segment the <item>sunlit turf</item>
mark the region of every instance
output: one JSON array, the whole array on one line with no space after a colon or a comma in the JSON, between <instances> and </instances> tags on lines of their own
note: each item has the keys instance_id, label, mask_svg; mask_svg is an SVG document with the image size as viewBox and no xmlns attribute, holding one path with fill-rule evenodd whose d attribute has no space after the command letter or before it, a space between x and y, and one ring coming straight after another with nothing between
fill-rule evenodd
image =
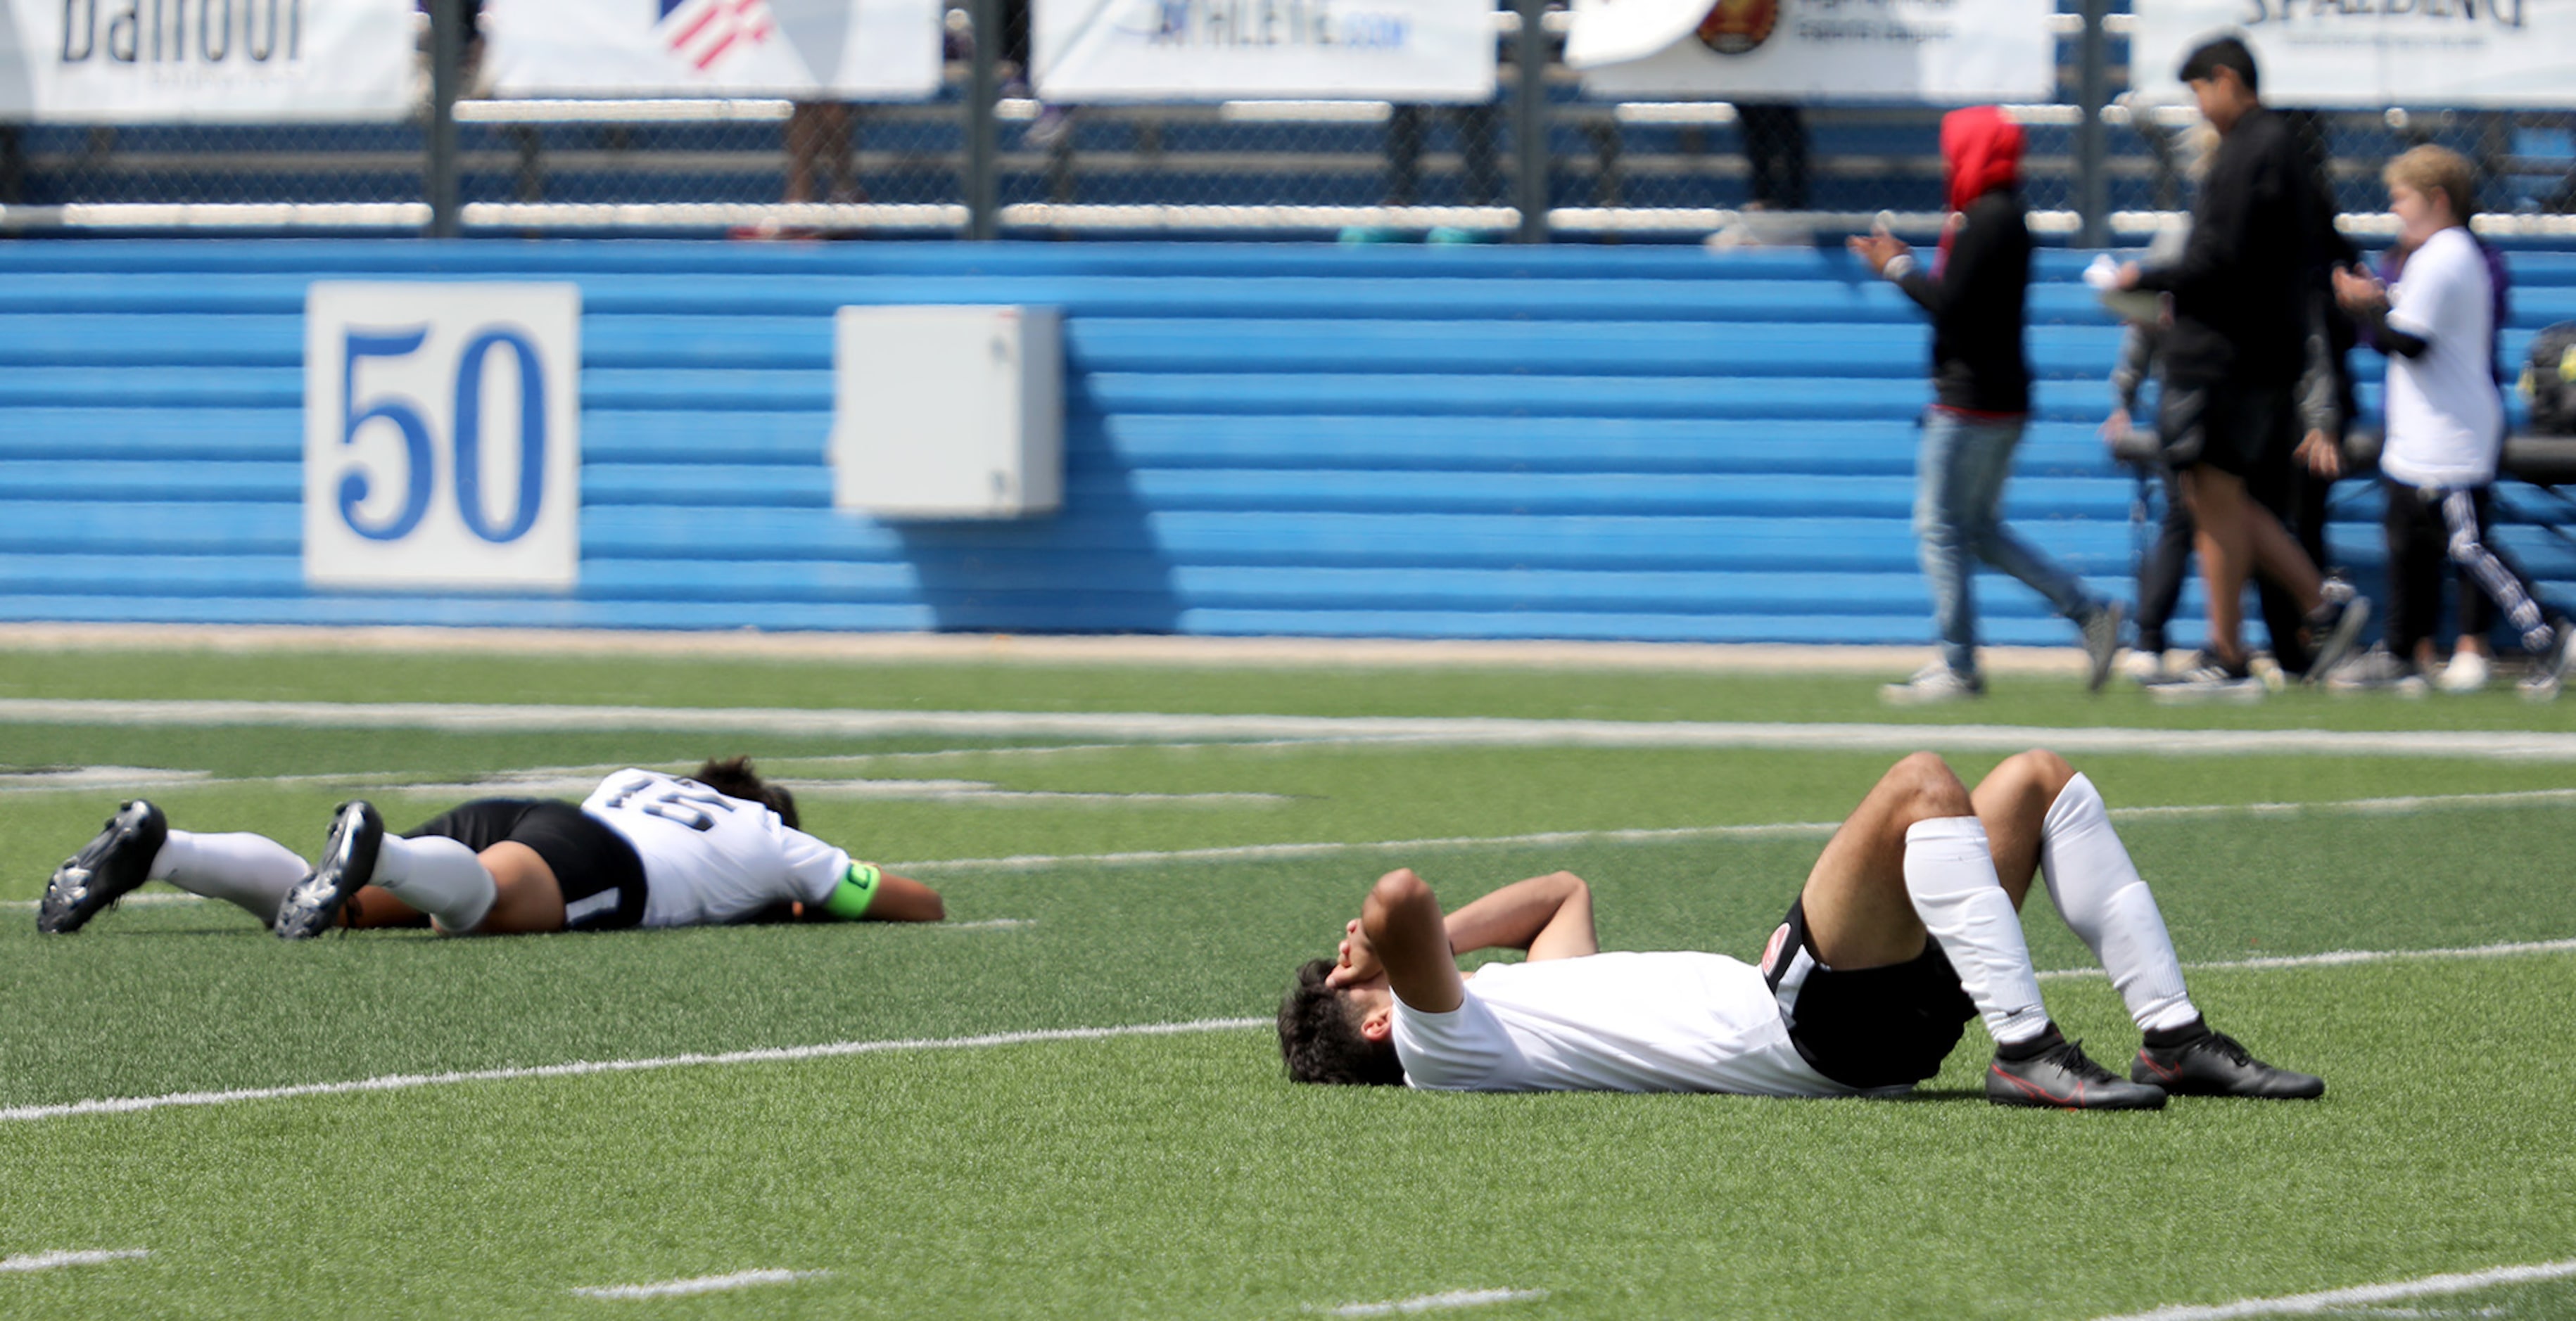
<instances>
[{"instance_id":1,"label":"sunlit turf","mask_svg":"<svg viewBox=\"0 0 2576 1321\"><path fill-rule=\"evenodd\" d=\"M2262 1053L2330 1079L2316 1105L2184 1102L2157 1116L2065 1116L1996 1111L1976 1095L1980 1032L1918 1100L1887 1105L1690 1097L1461 1097L1293 1088L1264 1030L921 1050L0 1123L0 1254L148 1247L150 1258L0 1276L0 1315L1286 1316L1467 1289L1536 1293L1459 1316L2092 1316L2576 1258L2576 1055L2565 1044L2576 952L2498 957L2196 972L2199 1002ZM147 790L183 827L259 830L311 849L334 801L363 792L403 825L465 795L456 782L532 769L676 764L741 750L803 784L809 826L871 857L912 862L951 898L951 929L773 927L466 942L387 932L290 947L220 903L129 904L73 939L38 939L24 906L0 911L0 1107L700 1052L1266 1016L1296 960L1321 953L1371 877L1409 862L1453 897L1561 866L1595 882L1605 946L1756 952L1812 860L1823 832L1527 842L1526 834L1833 822L1895 754L1399 746L1015 748L902 740L0 724L0 764L206 771L208 782ZM0 655L0 696L186 697L1885 721L1866 684L1845 677L1201 670L477 658L145 656ZM2576 805L2545 799L2368 811L2137 816L2122 825L2189 962L2576 939L2564 847ZM2443 758L2082 757L2115 809L2569 789L2576 765ZM2568 729L2558 709L2514 701L2348 703L2297 694L2263 708L2176 712L2037 678L1958 715L1995 723ZM127 790L0 791L0 900L24 901ZM2104 981L2051 980L2051 1005L2107 1061L2136 1042ZM765 1269L829 1273L697 1298L603 1302L571 1291ZM2562 1281L2418 1301L2420 1310L2558 1316L2575 1295ZM1078 854L1342 843L1306 854L1098 862ZM2027 926L2043 969L2089 962L2039 900ZM883 797L909 779L989 785L962 798ZM1971 778L1997 754L1953 757Z\"/></svg>"}]
</instances>

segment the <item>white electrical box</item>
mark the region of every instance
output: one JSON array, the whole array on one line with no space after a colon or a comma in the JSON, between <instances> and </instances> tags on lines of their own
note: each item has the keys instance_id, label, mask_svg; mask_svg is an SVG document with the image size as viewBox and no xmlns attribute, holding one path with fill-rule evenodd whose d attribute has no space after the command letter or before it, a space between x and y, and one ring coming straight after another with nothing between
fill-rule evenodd
<instances>
[{"instance_id":1,"label":"white electrical box","mask_svg":"<svg viewBox=\"0 0 2576 1321\"><path fill-rule=\"evenodd\" d=\"M836 318L834 422L830 442L837 506L889 520L1007 519L1054 512L1062 501L1062 351L1060 315L1055 308L1007 306L841 307Z\"/></svg>"}]
</instances>

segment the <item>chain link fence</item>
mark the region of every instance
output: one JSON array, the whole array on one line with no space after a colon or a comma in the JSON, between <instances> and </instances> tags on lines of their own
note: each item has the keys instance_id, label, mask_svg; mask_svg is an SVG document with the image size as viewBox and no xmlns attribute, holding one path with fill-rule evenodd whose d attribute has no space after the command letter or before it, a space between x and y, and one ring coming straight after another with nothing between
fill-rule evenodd
<instances>
[{"instance_id":1,"label":"chain link fence","mask_svg":"<svg viewBox=\"0 0 2576 1321\"><path fill-rule=\"evenodd\" d=\"M979 61L973 17L951 11L945 76L935 99L903 104L800 104L778 99L527 101L476 96L470 41L455 84L454 227L466 233L627 233L850 236L1224 235L1366 239L1733 235L1752 242L1895 217L1901 229L1930 229L1944 211L1938 107L1593 99L1562 61L1563 8L1545 13L1538 97L1520 99L1519 11L1498 9L1499 87L1494 101L1461 106L1328 101L1058 106L1032 100L1024 77L1025 41L996 40ZM0 227L19 234L82 230L417 232L432 226L438 168L425 23L422 108L411 122L379 125L0 125ZM2085 20L2059 15L2059 93L2052 102L2009 107L2030 136L2024 191L2041 232L2133 240L2186 208L2207 133L2188 106L2130 104L2126 14L2103 23L2099 154L2084 143ZM2385 203L2377 175L2386 158L2422 141L2447 144L2481 165L2491 225L2563 232L2576 208L2576 106L2568 110L2301 113L2352 227L2368 232ZM1543 199L1544 225L1524 225L1521 208ZM1014 33L1024 10L988 22Z\"/></svg>"}]
</instances>

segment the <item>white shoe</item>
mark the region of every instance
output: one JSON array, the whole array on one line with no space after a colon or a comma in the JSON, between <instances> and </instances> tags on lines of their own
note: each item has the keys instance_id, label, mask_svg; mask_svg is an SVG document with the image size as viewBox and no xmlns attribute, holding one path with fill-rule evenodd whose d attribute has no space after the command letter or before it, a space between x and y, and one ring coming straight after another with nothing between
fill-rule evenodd
<instances>
[{"instance_id":1,"label":"white shoe","mask_svg":"<svg viewBox=\"0 0 2576 1321\"><path fill-rule=\"evenodd\" d=\"M2127 677L2140 684L2154 684L2162 681L2169 675L2163 651L2130 650L2121 660L2120 668Z\"/></svg>"},{"instance_id":2,"label":"white shoe","mask_svg":"<svg viewBox=\"0 0 2576 1321\"><path fill-rule=\"evenodd\" d=\"M2475 651L2462 649L2455 652L2449 664L2444 667L2437 684L2442 691L2453 693L2467 693L2479 691L2486 687L2491 678L2491 667L2486 657Z\"/></svg>"},{"instance_id":3,"label":"white shoe","mask_svg":"<svg viewBox=\"0 0 2576 1321\"><path fill-rule=\"evenodd\" d=\"M1963 675L1953 670L1945 662L1935 661L1919 671L1905 682L1883 685L1880 690L1881 700L1892 705L1926 705L1963 700L1981 696L1983 691L1982 678L1973 674Z\"/></svg>"}]
</instances>

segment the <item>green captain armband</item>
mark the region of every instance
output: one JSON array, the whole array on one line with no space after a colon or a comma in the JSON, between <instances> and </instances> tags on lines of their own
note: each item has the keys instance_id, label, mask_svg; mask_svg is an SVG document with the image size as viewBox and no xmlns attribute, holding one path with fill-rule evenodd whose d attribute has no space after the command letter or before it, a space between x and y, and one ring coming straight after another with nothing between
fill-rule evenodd
<instances>
[{"instance_id":1,"label":"green captain armband","mask_svg":"<svg viewBox=\"0 0 2576 1321\"><path fill-rule=\"evenodd\" d=\"M863 918L878 889L883 873L873 864L853 861L847 872L821 906L825 913L836 919L854 921Z\"/></svg>"}]
</instances>

